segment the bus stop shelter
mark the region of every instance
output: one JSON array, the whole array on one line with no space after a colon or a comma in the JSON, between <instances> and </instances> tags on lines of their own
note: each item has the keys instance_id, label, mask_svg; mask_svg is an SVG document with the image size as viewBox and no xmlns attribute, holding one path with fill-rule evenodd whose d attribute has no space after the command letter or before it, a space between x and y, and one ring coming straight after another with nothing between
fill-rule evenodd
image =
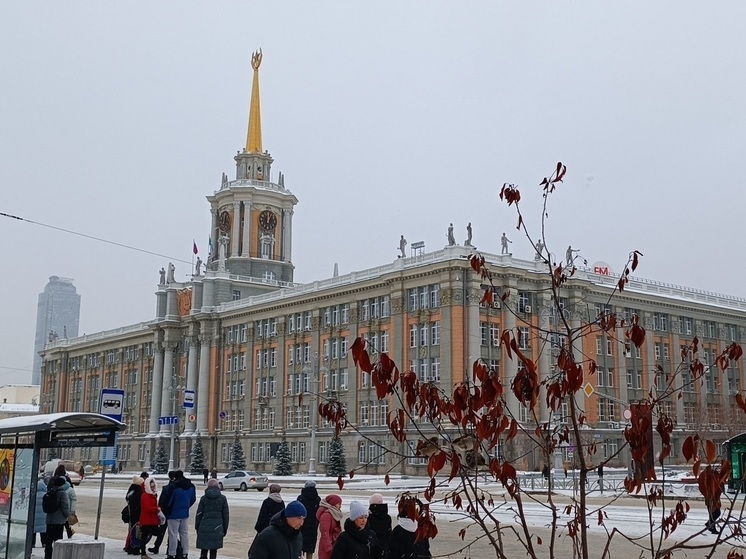
<instances>
[{"instance_id":1,"label":"bus stop shelter","mask_svg":"<svg viewBox=\"0 0 746 559\"><path fill-rule=\"evenodd\" d=\"M731 475L728 482L728 490L731 492L741 492L744 490L743 483L746 472L746 433L741 433L728 440L723 443L726 457L731 463Z\"/></svg>"},{"instance_id":2,"label":"bus stop shelter","mask_svg":"<svg viewBox=\"0 0 746 559\"><path fill-rule=\"evenodd\" d=\"M0 420L0 559L26 559L31 557L37 486L41 464L41 453L44 448L108 447L116 445L116 433L125 430L125 424L106 416L95 413L81 413L68 412L18 417Z\"/></svg>"}]
</instances>

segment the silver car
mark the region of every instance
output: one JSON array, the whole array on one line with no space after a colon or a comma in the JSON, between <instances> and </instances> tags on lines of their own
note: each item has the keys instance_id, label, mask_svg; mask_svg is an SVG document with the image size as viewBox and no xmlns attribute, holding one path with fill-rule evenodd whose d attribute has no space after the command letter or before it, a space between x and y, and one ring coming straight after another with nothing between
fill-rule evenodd
<instances>
[{"instance_id":1,"label":"silver car","mask_svg":"<svg viewBox=\"0 0 746 559\"><path fill-rule=\"evenodd\" d=\"M268 485L268 479L265 475L250 471L235 470L218 479L220 490L231 489L238 491L245 491L248 489L255 489L262 492Z\"/></svg>"}]
</instances>

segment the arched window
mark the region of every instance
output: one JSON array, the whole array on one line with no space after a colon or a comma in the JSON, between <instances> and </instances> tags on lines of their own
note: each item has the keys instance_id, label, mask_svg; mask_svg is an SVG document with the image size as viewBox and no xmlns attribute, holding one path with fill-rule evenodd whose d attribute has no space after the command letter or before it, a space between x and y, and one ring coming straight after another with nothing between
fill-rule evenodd
<instances>
[{"instance_id":1,"label":"arched window","mask_svg":"<svg viewBox=\"0 0 746 559\"><path fill-rule=\"evenodd\" d=\"M262 234L260 238L260 258L265 259L273 259L274 236L267 234Z\"/></svg>"}]
</instances>

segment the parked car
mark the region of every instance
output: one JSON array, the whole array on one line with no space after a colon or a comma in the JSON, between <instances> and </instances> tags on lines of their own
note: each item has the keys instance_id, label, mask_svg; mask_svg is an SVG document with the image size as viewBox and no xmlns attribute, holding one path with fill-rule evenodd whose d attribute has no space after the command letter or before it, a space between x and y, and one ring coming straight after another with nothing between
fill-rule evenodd
<instances>
[{"instance_id":1,"label":"parked car","mask_svg":"<svg viewBox=\"0 0 746 559\"><path fill-rule=\"evenodd\" d=\"M57 467L61 464L65 466L66 472L70 479L73 485L79 485L82 479L75 469L75 463L69 460L53 459L43 464L42 473L45 483L49 481Z\"/></svg>"},{"instance_id":2,"label":"parked car","mask_svg":"<svg viewBox=\"0 0 746 559\"><path fill-rule=\"evenodd\" d=\"M82 479L79 473L72 470L68 471L67 470L67 475L70 479L71 483L75 486L81 485L80 484L82 480Z\"/></svg>"},{"instance_id":3,"label":"parked car","mask_svg":"<svg viewBox=\"0 0 746 559\"><path fill-rule=\"evenodd\" d=\"M235 470L218 479L220 490L231 489L238 491L245 491L248 489L255 489L261 491L268 487L268 479L265 475L251 471Z\"/></svg>"}]
</instances>

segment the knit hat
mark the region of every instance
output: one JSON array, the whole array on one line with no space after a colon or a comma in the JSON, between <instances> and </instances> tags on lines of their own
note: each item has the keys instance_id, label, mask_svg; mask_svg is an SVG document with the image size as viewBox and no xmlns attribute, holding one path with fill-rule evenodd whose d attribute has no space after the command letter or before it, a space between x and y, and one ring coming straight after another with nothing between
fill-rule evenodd
<instances>
[{"instance_id":1,"label":"knit hat","mask_svg":"<svg viewBox=\"0 0 746 559\"><path fill-rule=\"evenodd\" d=\"M56 479L55 477L54 484L56 486L63 486L66 482L65 478L63 477L57 477Z\"/></svg>"},{"instance_id":2,"label":"knit hat","mask_svg":"<svg viewBox=\"0 0 746 559\"><path fill-rule=\"evenodd\" d=\"M135 475L137 476L133 476L132 483L136 485L142 485L144 484L144 480L142 477Z\"/></svg>"},{"instance_id":3,"label":"knit hat","mask_svg":"<svg viewBox=\"0 0 746 559\"><path fill-rule=\"evenodd\" d=\"M305 488L315 488L316 486L316 482L312 480L307 480L304 485Z\"/></svg>"},{"instance_id":4,"label":"knit hat","mask_svg":"<svg viewBox=\"0 0 746 559\"><path fill-rule=\"evenodd\" d=\"M343 502L342 501L341 497L335 494L329 494L325 499L325 501L329 504L333 506L339 505Z\"/></svg>"},{"instance_id":5,"label":"knit hat","mask_svg":"<svg viewBox=\"0 0 746 559\"><path fill-rule=\"evenodd\" d=\"M377 504L383 504L383 496L379 493L375 493L370 497L369 502L370 505Z\"/></svg>"},{"instance_id":6,"label":"knit hat","mask_svg":"<svg viewBox=\"0 0 746 559\"><path fill-rule=\"evenodd\" d=\"M350 520L354 521L363 516L368 516L368 508L362 503L358 501L352 501L350 505L350 511L349 516Z\"/></svg>"},{"instance_id":7,"label":"knit hat","mask_svg":"<svg viewBox=\"0 0 746 559\"><path fill-rule=\"evenodd\" d=\"M216 479L213 478L208 481L207 486L208 488L217 487L219 488L219 484L220 485L217 479Z\"/></svg>"},{"instance_id":8,"label":"knit hat","mask_svg":"<svg viewBox=\"0 0 746 559\"><path fill-rule=\"evenodd\" d=\"M301 517L305 518L307 515L307 511L304 505L297 501L291 501L285 508L285 518L292 518Z\"/></svg>"},{"instance_id":9,"label":"knit hat","mask_svg":"<svg viewBox=\"0 0 746 559\"><path fill-rule=\"evenodd\" d=\"M269 492L272 493L280 493L282 488L281 487L279 484L271 484L269 487Z\"/></svg>"}]
</instances>

